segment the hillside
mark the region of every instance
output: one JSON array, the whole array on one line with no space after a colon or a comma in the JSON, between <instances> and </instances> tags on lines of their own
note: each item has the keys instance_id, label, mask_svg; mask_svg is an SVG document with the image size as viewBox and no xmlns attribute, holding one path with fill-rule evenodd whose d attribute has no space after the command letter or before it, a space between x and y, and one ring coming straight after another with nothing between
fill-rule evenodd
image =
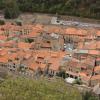
<instances>
[{"instance_id":1,"label":"hillside","mask_svg":"<svg viewBox=\"0 0 100 100\"><path fill-rule=\"evenodd\" d=\"M0 9L6 9L6 13L8 18L14 18L18 16L19 14L19 12L30 12L34 13L32 12L48 13L59 14L70 15L74 16L85 17L99 19L100 17L100 0L0 0ZM14 16L11 15L13 14Z\"/></svg>"},{"instance_id":2,"label":"hillside","mask_svg":"<svg viewBox=\"0 0 100 100\"><path fill-rule=\"evenodd\" d=\"M7 80L0 84L0 100L82 100L81 96L77 89L71 87L66 85L63 81L58 80L48 81L44 79L40 80L32 80L24 78L20 78L14 79L10 78L12 79L7 79Z\"/></svg>"}]
</instances>

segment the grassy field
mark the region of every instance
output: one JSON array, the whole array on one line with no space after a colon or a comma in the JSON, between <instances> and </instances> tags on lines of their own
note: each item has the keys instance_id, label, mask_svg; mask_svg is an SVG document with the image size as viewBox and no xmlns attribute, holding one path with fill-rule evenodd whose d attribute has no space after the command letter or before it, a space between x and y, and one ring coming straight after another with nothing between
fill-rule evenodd
<instances>
[{"instance_id":1,"label":"grassy field","mask_svg":"<svg viewBox=\"0 0 100 100\"><path fill-rule=\"evenodd\" d=\"M7 79L3 82L0 85L0 100L82 100L81 94L79 92L76 88L72 88L72 87L66 85L65 82L61 81L61 79L57 79L52 81L50 80L43 79L37 80L33 80L25 78L11 78Z\"/></svg>"}]
</instances>

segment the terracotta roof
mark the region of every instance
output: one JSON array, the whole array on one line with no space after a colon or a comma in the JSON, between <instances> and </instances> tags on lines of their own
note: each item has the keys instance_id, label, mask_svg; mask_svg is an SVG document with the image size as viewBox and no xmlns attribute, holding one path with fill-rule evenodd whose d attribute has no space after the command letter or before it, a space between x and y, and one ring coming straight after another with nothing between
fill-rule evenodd
<instances>
[{"instance_id":1,"label":"terracotta roof","mask_svg":"<svg viewBox=\"0 0 100 100\"><path fill-rule=\"evenodd\" d=\"M80 62L84 64L87 66L87 65L94 66L95 62L95 59L89 57L85 59Z\"/></svg>"},{"instance_id":2,"label":"terracotta roof","mask_svg":"<svg viewBox=\"0 0 100 100\"><path fill-rule=\"evenodd\" d=\"M39 64L39 67L44 70L46 66L46 64Z\"/></svg>"},{"instance_id":3,"label":"terracotta roof","mask_svg":"<svg viewBox=\"0 0 100 100\"><path fill-rule=\"evenodd\" d=\"M38 69L39 65L37 63L33 62L31 62L28 67L30 68L28 69L34 70L34 71Z\"/></svg>"},{"instance_id":4,"label":"terracotta roof","mask_svg":"<svg viewBox=\"0 0 100 100\"><path fill-rule=\"evenodd\" d=\"M39 32L33 31L32 32L25 36L33 38L31 37L37 37L39 34Z\"/></svg>"},{"instance_id":5,"label":"terracotta roof","mask_svg":"<svg viewBox=\"0 0 100 100\"><path fill-rule=\"evenodd\" d=\"M8 50L3 48L4 49L0 49L0 55L3 56L8 54Z\"/></svg>"},{"instance_id":6,"label":"terracotta roof","mask_svg":"<svg viewBox=\"0 0 100 100\"><path fill-rule=\"evenodd\" d=\"M100 36L100 30L98 30L96 34L98 36Z\"/></svg>"},{"instance_id":7,"label":"terracotta roof","mask_svg":"<svg viewBox=\"0 0 100 100\"><path fill-rule=\"evenodd\" d=\"M98 50L90 50L89 49L88 54L93 55L100 55L100 51Z\"/></svg>"},{"instance_id":8,"label":"terracotta roof","mask_svg":"<svg viewBox=\"0 0 100 100\"><path fill-rule=\"evenodd\" d=\"M0 29L0 35L4 34L3 33L2 29L1 31Z\"/></svg>"},{"instance_id":9,"label":"terracotta roof","mask_svg":"<svg viewBox=\"0 0 100 100\"><path fill-rule=\"evenodd\" d=\"M100 61L100 57L99 56L96 60L96 61Z\"/></svg>"},{"instance_id":10,"label":"terracotta roof","mask_svg":"<svg viewBox=\"0 0 100 100\"><path fill-rule=\"evenodd\" d=\"M94 71L100 71L100 66L96 66L94 69Z\"/></svg>"},{"instance_id":11,"label":"terracotta roof","mask_svg":"<svg viewBox=\"0 0 100 100\"><path fill-rule=\"evenodd\" d=\"M100 49L100 41L99 41L97 42L96 43L97 49Z\"/></svg>"},{"instance_id":12,"label":"terracotta roof","mask_svg":"<svg viewBox=\"0 0 100 100\"><path fill-rule=\"evenodd\" d=\"M100 75L95 75L93 76L92 76L91 80L100 80Z\"/></svg>"},{"instance_id":13,"label":"terracotta roof","mask_svg":"<svg viewBox=\"0 0 100 100\"><path fill-rule=\"evenodd\" d=\"M2 35L0 35L0 40L6 40L8 38L6 36Z\"/></svg>"},{"instance_id":14,"label":"terracotta roof","mask_svg":"<svg viewBox=\"0 0 100 100\"><path fill-rule=\"evenodd\" d=\"M35 27L42 31L43 31L44 27L42 24L36 24L36 26Z\"/></svg>"},{"instance_id":15,"label":"terracotta roof","mask_svg":"<svg viewBox=\"0 0 100 100\"><path fill-rule=\"evenodd\" d=\"M30 48L30 44L28 43L23 42L19 42L18 44L18 48L23 49L29 49Z\"/></svg>"},{"instance_id":16,"label":"terracotta roof","mask_svg":"<svg viewBox=\"0 0 100 100\"><path fill-rule=\"evenodd\" d=\"M9 55L9 59L14 60L16 60L14 59L18 57L17 53L10 53Z\"/></svg>"},{"instance_id":17,"label":"terracotta roof","mask_svg":"<svg viewBox=\"0 0 100 100\"><path fill-rule=\"evenodd\" d=\"M28 59L33 55L31 53L27 53L26 51L24 58Z\"/></svg>"},{"instance_id":18,"label":"terracotta roof","mask_svg":"<svg viewBox=\"0 0 100 100\"><path fill-rule=\"evenodd\" d=\"M58 59L52 59L53 62L50 63L52 63L50 67L48 68L55 71L58 71L60 66L60 63Z\"/></svg>"},{"instance_id":19,"label":"terracotta roof","mask_svg":"<svg viewBox=\"0 0 100 100\"><path fill-rule=\"evenodd\" d=\"M78 72L79 76L83 77L87 77L87 73L85 72L79 72L79 74Z\"/></svg>"},{"instance_id":20,"label":"terracotta roof","mask_svg":"<svg viewBox=\"0 0 100 100\"><path fill-rule=\"evenodd\" d=\"M51 33L64 33L64 31L61 27L53 26L45 26L44 29L44 31Z\"/></svg>"},{"instance_id":21,"label":"terracotta roof","mask_svg":"<svg viewBox=\"0 0 100 100\"><path fill-rule=\"evenodd\" d=\"M87 31L82 29L71 28L67 28L66 30L65 28L65 34L76 35L86 35Z\"/></svg>"},{"instance_id":22,"label":"terracotta roof","mask_svg":"<svg viewBox=\"0 0 100 100\"><path fill-rule=\"evenodd\" d=\"M100 49L100 41L90 41L92 42L88 42L83 45L81 43L82 47L80 48L91 50L89 49L93 50Z\"/></svg>"},{"instance_id":23,"label":"terracotta roof","mask_svg":"<svg viewBox=\"0 0 100 100\"><path fill-rule=\"evenodd\" d=\"M46 48L51 48L51 43L42 42L41 45L41 47Z\"/></svg>"},{"instance_id":24,"label":"terracotta roof","mask_svg":"<svg viewBox=\"0 0 100 100\"><path fill-rule=\"evenodd\" d=\"M65 31L66 34L76 34L77 33L77 29L73 28L67 28Z\"/></svg>"},{"instance_id":25,"label":"terracotta roof","mask_svg":"<svg viewBox=\"0 0 100 100\"><path fill-rule=\"evenodd\" d=\"M9 58L8 54L6 55L0 56L0 62L3 63L7 63Z\"/></svg>"}]
</instances>

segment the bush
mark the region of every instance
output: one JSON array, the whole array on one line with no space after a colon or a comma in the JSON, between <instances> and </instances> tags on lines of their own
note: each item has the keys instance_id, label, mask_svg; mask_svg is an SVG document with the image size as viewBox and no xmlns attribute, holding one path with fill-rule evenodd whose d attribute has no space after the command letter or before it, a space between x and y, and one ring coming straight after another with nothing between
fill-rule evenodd
<instances>
[{"instance_id":1,"label":"bush","mask_svg":"<svg viewBox=\"0 0 100 100\"><path fill-rule=\"evenodd\" d=\"M22 21L17 20L17 21L14 22L19 26L22 26Z\"/></svg>"},{"instance_id":2,"label":"bush","mask_svg":"<svg viewBox=\"0 0 100 100\"><path fill-rule=\"evenodd\" d=\"M81 79L76 79L74 83L79 85L83 84L82 83Z\"/></svg>"},{"instance_id":3,"label":"bush","mask_svg":"<svg viewBox=\"0 0 100 100\"><path fill-rule=\"evenodd\" d=\"M5 23L5 21L4 20L0 20L0 25L4 25Z\"/></svg>"},{"instance_id":4,"label":"bush","mask_svg":"<svg viewBox=\"0 0 100 100\"><path fill-rule=\"evenodd\" d=\"M5 11L4 12L6 20L7 19L13 19L18 17L19 15L19 8L15 0L7 0L5 6Z\"/></svg>"},{"instance_id":5,"label":"bush","mask_svg":"<svg viewBox=\"0 0 100 100\"><path fill-rule=\"evenodd\" d=\"M61 72L57 73L57 76L60 77L64 78L64 79L68 77L66 73L64 72L66 71L59 71Z\"/></svg>"},{"instance_id":6,"label":"bush","mask_svg":"<svg viewBox=\"0 0 100 100\"><path fill-rule=\"evenodd\" d=\"M83 100L98 100L98 97L96 96L90 91L91 92L87 92L83 93Z\"/></svg>"},{"instance_id":7,"label":"bush","mask_svg":"<svg viewBox=\"0 0 100 100\"><path fill-rule=\"evenodd\" d=\"M80 16L84 17L95 18L100 19L100 12L99 14L100 8L100 0L96 0L96 3L95 0L0 0L0 8L3 9L5 8L5 18L14 18L18 17L19 13L19 9L22 12L33 12L31 13L35 12L50 13L54 14L58 13L59 14L64 14L69 15ZM4 1L6 2L4 5ZM83 13L85 14L82 14Z\"/></svg>"}]
</instances>

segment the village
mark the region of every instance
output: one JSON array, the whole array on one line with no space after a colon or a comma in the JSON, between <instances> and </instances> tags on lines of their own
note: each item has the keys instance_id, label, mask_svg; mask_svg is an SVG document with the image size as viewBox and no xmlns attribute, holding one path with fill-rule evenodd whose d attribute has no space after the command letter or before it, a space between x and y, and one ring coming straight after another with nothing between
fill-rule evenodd
<instances>
[{"instance_id":1,"label":"village","mask_svg":"<svg viewBox=\"0 0 100 100\"><path fill-rule=\"evenodd\" d=\"M92 87L100 83L100 29L98 28L92 27L86 28L82 27L64 26L61 23L61 26L52 24L52 25L45 25L40 23L30 24L23 24L17 23L7 22L3 25L0 25L0 67L1 67L5 68L14 73L21 73L24 75L26 75L37 78L40 76L45 76L49 78L51 78L57 76L65 77L67 82L71 83L76 80L80 80L82 84Z\"/></svg>"}]
</instances>

